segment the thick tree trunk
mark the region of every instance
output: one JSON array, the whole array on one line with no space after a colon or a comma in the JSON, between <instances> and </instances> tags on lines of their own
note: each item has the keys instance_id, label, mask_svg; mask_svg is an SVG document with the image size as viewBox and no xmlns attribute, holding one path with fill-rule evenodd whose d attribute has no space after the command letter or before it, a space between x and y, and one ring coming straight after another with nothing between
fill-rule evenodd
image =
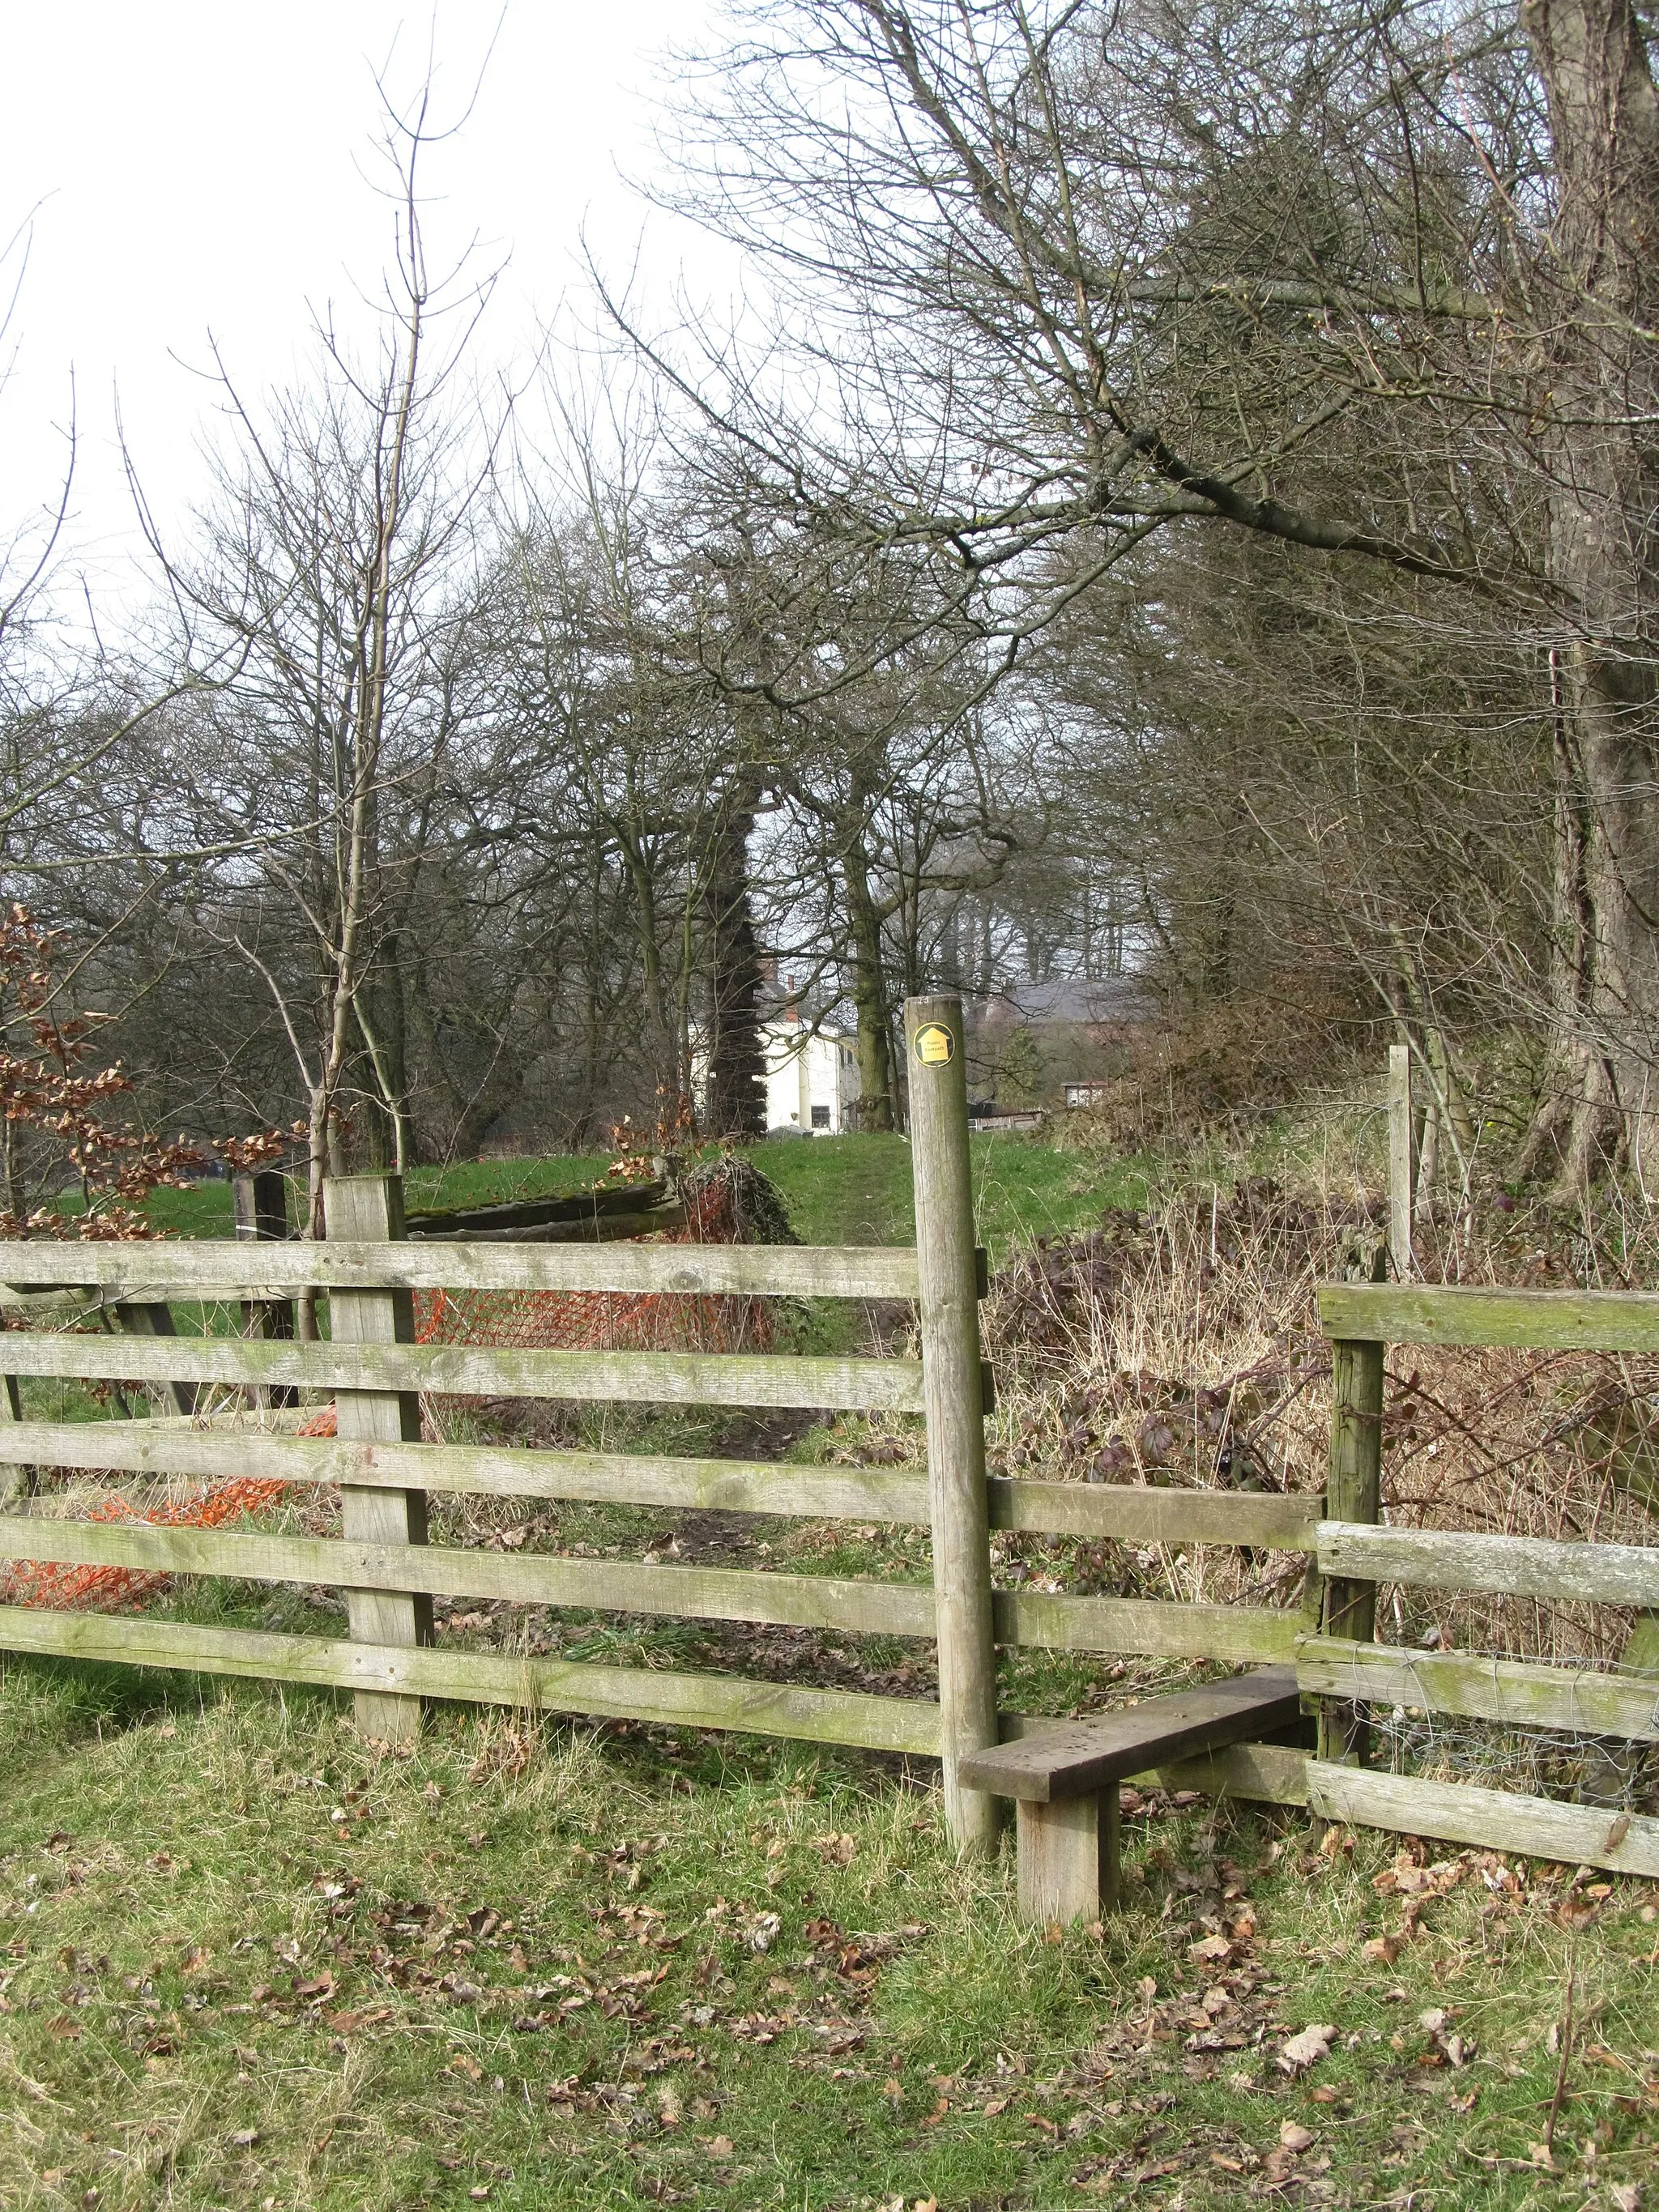
<instances>
[{"instance_id":1,"label":"thick tree trunk","mask_svg":"<svg viewBox=\"0 0 1659 2212\"><path fill-rule=\"evenodd\" d=\"M710 1023L707 1117L712 1134L758 1137L765 1129L765 1060L759 1031L760 965L751 902L748 848L755 825L757 793L753 775L740 771L732 778L718 803L703 878L702 901L709 944Z\"/></svg>"},{"instance_id":2,"label":"thick tree trunk","mask_svg":"<svg viewBox=\"0 0 1659 2212\"><path fill-rule=\"evenodd\" d=\"M1550 569L1566 623L1552 664L1557 694L1558 848L1555 974L1556 1058L1567 1105L1545 1107L1537 1138L1559 1148L1563 1190L1580 1191L1613 1144L1633 1139L1644 1152L1659 1152L1659 1143L1644 1134L1659 1048L1659 451L1653 436L1659 375L1659 107L1650 57L1631 0L1522 0L1522 21L1546 87L1559 189L1553 263L1540 270L1552 404Z\"/></svg>"},{"instance_id":3,"label":"thick tree trunk","mask_svg":"<svg viewBox=\"0 0 1659 2212\"><path fill-rule=\"evenodd\" d=\"M865 1131L892 1132L897 1126L895 1074L892 1061L892 1026L884 968L880 915L869 884L867 865L861 849L854 851L844 864L853 970L853 994L857 1022L856 1048L860 1081L860 1125Z\"/></svg>"}]
</instances>

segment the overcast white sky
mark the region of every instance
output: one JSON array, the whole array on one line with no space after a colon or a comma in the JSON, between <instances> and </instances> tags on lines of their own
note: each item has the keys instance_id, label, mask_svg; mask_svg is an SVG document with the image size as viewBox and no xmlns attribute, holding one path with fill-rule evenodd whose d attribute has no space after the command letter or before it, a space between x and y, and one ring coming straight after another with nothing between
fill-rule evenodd
<instances>
[{"instance_id":1,"label":"overcast white sky","mask_svg":"<svg viewBox=\"0 0 1659 2212\"><path fill-rule=\"evenodd\" d=\"M33 216L33 246L7 343L12 373L0 400L0 540L56 493L74 370L82 439L74 502L76 549L112 583L134 532L114 441L113 391L148 493L163 521L177 519L202 483L196 447L214 397L203 379L210 330L240 382L254 392L289 380L303 361L309 313L332 300L349 325L389 254L391 214L363 178L378 121L374 74L392 56L391 80L402 89L418 81L435 21L439 111L453 114L465 100L500 15L498 0L441 0L434 15L387 0L77 0L74 5L0 0L0 245ZM483 360L524 355L535 328L581 280L575 257L582 228L605 264L625 270L646 231L645 283L665 301L683 264L696 293L730 293L732 268L691 230L647 215L617 175L654 167L650 125L665 88L669 44L695 44L713 14L713 0L509 0L477 107L462 137L430 156L428 233L434 265L477 233L489 258L512 256L483 339Z\"/></svg>"}]
</instances>

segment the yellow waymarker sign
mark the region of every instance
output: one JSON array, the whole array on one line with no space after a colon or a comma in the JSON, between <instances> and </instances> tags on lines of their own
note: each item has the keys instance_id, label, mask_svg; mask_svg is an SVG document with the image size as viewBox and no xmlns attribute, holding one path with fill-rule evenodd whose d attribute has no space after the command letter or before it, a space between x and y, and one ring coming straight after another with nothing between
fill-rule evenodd
<instances>
[{"instance_id":1,"label":"yellow waymarker sign","mask_svg":"<svg viewBox=\"0 0 1659 2212\"><path fill-rule=\"evenodd\" d=\"M919 1029L913 1042L915 1058L923 1065L937 1065L947 1063L954 1057L955 1041L951 1030L939 1024L927 1024Z\"/></svg>"}]
</instances>

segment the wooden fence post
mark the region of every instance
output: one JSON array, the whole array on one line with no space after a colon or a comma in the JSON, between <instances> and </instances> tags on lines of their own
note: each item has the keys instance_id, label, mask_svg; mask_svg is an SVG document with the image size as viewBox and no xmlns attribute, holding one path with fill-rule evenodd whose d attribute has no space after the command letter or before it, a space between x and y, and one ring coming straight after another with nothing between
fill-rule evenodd
<instances>
[{"instance_id":1,"label":"wooden fence post","mask_svg":"<svg viewBox=\"0 0 1659 2212\"><path fill-rule=\"evenodd\" d=\"M155 1337L173 1337L177 1334L170 1304L165 1302L118 1303L114 1306L114 1316L123 1334ZM196 1413L198 1400L197 1386L175 1381L161 1385L176 1415L189 1417Z\"/></svg>"},{"instance_id":2,"label":"wooden fence post","mask_svg":"<svg viewBox=\"0 0 1659 2212\"><path fill-rule=\"evenodd\" d=\"M325 1215L330 1240L354 1242L401 1241L404 1231L402 1179L386 1174L329 1179L325 1187ZM427 1540L427 1499L424 1492L341 1485L342 1533L345 1540L387 1545L424 1544ZM337 1344L405 1344L414 1340L412 1297L408 1290L333 1291L330 1295L331 1337ZM346 1594L350 1634L355 1640L382 1644L423 1644L432 1641L432 1603L429 1595L349 1590ZM343 1440L382 1443L419 1442L421 1431L418 1395L413 1392L337 1391L337 1435ZM392 1741L410 1741L419 1732L422 1709L419 1697L359 1690L355 1698L356 1724L367 1735Z\"/></svg>"},{"instance_id":3,"label":"wooden fence post","mask_svg":"<svg viewBox=\"0 0 1659 2212\"><path fill-rule=\"evenodd\" d=\"M270 1170L234 1178L231 1189L237 1239L285 1241L289 1237L286 1179L279 1170ZM295 1307L292 1299L264 1299L242 1302L244 1330L252 1340L294 1340L297 1334ZM262 1386L256 1393L257 1402L264 1406L285 1407L297 1403L297 1393L292 1385Z\"/></svg>"},{"instance_id":4,"label":"wooden fence post","mask_svg":"<svg viewBox=\"0 0 1659 2212\"><path fill-rule=\"evenodd\" d=\"M1384 1345L1375 1340L1333 1340L1332 1407L1325 1511L1332 1521L1374 1523L1380 1518ZM1324 1632L1327 1636L1370 1642L1375 1638L1376 1585L1372 1581L1332 1576L1324 1583ZM1368 1734L1352 1705L1327 1699L1320 1711L1319 1757L1358 1765L1366 1763ZM1384 1279L1385 1254L1380 1249L1357 1256L1345 1269L1348 1280Z\"/></svg>"},{"instance_id":5,"label":"wooden fence post","mask_svg":"<svg viewBox=\"0 0 1659 2212\"><path fill-rule=\"evenodd\" d=\"M930 995L907 1000L905 1015L927 1446L945 1816L951 1839L964 1856L994 1849L1003 1814L998 1798L957 1784L958 1760L997 1742L998 1731L978 1310L979 1278L970 1180L963 1021L959 998Z\"/></svg>"},{"instance_id":6,"label":"wooden fence post","mask_svg":"<svg viewBox=\"0 0 1659 2212\"><path fill-rule=\"evenodd\" d=\"M1389 1048L1389 1252L1396 1279L1409 1280L1413 1271L1412 1233L1413 1207L1414 1130L1412 1104L1411 1053L1407 1045L1395 1044Z\"/></svg>"},{"instance_id":7,"label":"wooden fence post","mask_svg":"<svg viewBox=\"0 0 1659 2212\"><path fill-rule=\"evenodd\" d=\"M34 1469L13 1464L0 1463L0 1508L17 1498L32 1494L35 1481ZM4 1428L23 1418L17 1376L9 1374L0 1376L0 1442L3 1442Z\"/></svg>"}]
</instances>

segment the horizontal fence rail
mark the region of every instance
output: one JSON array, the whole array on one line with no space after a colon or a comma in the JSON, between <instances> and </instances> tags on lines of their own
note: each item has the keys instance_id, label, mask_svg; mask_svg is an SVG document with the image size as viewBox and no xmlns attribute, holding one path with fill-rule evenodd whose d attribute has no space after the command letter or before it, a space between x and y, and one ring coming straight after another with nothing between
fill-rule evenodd
<instances>
[{"instance_id":1,"label":"horizontal fence rail","mask_svg":"<svg viewBox=\"0 0 1659 2212\"><path fill-rule=\"evenodd\" d=\"M446 1493L477 1493L928 1525L927 1476L895 1470L513 1447L353 1443L283 1435L251 1427L190 1427L138 1422L13 1422L0 1431L6 1458L23 1464L212 1480L228 1475L295 1483L401 1486ZM1132 1541L1231 1544L1264 1549L1311 1551L1323 1503L1318 1497L1284 1497L993 1478L987 1486L992 1528Z\"/></svg>"},{"instance_id":2,"label":"horizontal fence rail","mask_svg":"<svg viewBox=\"0 0 1659 2212\"><path fill-rule=\"evenodd\" d=\"M300 1343L192 1337L152 1338L21 1332L9 1334L3 1353L12 1375L161 1384L186 1382L507 1397L916 1413L922 1410L921 1363L902 1359L631 1352L529 1350L448 1345Z\"/></svg>"},{"instance_id":3,"label":"horizontal fence rail","mask_svg":"<svg viewBox=\"0 0 1659 2212\"><path fill-rule=\"evenodd\" d=\"M1376 1826L1455 1843L1650 1877L1659 1876L1659 1820L1464 1784L1449 1784L1311 1759L1306 1765L1306 1803L1326 1820Z\"/></svg>"},{"instance_id":4,"label":"horizontal fence rail","mask_svg":"<svg viewBox=\"0 0 1659 2212\"><path fill-rule=\"evenodd\" d=\"M58 1424L24 1422L0 1427L0 1447L10 1460L27 1464L215 1480L229 1474L295 1484L402 1487L446 1494L478 1494L926 1525L928 1518L926 1477L888 1470L505 1446L362 1443L282 1435L253 1429L202 1429L143 1421Z\"/></svg>"},{"instance_id":5,"label":"horizontal fence rail","mask_svg":"<svg viewBox=\"0 0 1659 2212\"><path fill-rule=\"evenodd\" d=\"M1567 1663L1503 1660L1481 1655L1419 1651L1332 1638L1303 1638L1295 1646L1298 1685L1304 1691L1357 1703L1419 1709L1528 1729L1540 1729L1659 1742L1659 1675L1577 1668Z\"/></svg>"},{"instance_id":6,"label":"horizontal fence rail","mask_svg":"<svg viewBox=\"0 0 1659 2212\"><path fill-rule=\"evenodd\" d=\"M1292 1658L1299 1615L1266 1608L1162 1601L998 1591L992 1595L995 1641L1006 1648L1031 1648L1265 1663Z\"/></svg>"},{"instance_id":7,"label":"horizontal fence rail","mask_svg":"<svg viewBox=\"0 0 1659 2212\"><path fill-rule=\"evenodd\" d=\"M1659 1547L1525 1538L1493 1534L1394 1528L1368 1524L1321 1522L1316 1534L1320 1571L1417 1587L1489 1591L1565 1601L1580 1601L1649 1608L1659 1607Z\"/></svg>"},{"instance_id":8,"label":"horizontal fence rail","mask_svg":"<svg viewBox=\"0 0 1659 2212\"><path fill-rule=\"evenodd\" d=\"M279 1242L226 1239L143 1243L0 1242L0 1283L19 1291L105 1289L131 1301L291 1296L310 1288L757 1295L914 1300L918 1295L916 1253L909 1248L629 1244L521 1246L454 1243Z\"/></svg>"},{"instance_id":9,"label":"horizontal fence rail","mask_svg":"<svg viewBox=\"0 0 1659 2212\"><path fill-rule=\"evenodd\" d=\"M856 1579L576 1557L225 1532L183 1527L0 1516L0 1556L56 1564L126 1566L152 1571L416 1593L477 1601L919 1636L933 1632L932 1588Z\"/></svg>"},{"instance_id":10,"label":"horizontal fence rail","mask_svg":"<svg viewBox=\"0 0 1659 2212\"><path fill-rule=\"evenodd\" d=\"M346 1690L448 1698L696 1728L720 1728L894 1752L938 1754L939 1708L924 1700L802 1688L733 1676L698 1674L407 1645L388 1645L121 1618L0 1607L0 1647L46 1656L234 1675Z\"/></svg>"},{"instance_id":11,"label":"horizontal fence rail","mask_svg":"<svg viewBox=\"0 0 1659 2212\"><path fill-rule=\"evenodd\" d=\"M1659 1293L1518 1290L1393 1284L1326 1284L1316 1290L1322 1326L1327 1337L1346 1341L1642 1353L1659 1352Z\"/></svg>"},{"instance_id":12,"label":"horizontal fence rail","mask_svg":"<svg viewBox=\"0 0 1659 2212\"><path fill-rule=\"evenodd\" d=\"M931 1585L520 1553L510 1553L217 1531L131 1521L98 1522L0 1515L0 1557L52 1565L118 1566L146 1571L416 1593L464 1599L928 1638L936 1632L935 1601ZM993 1596L994 1638L1003 1646L1263 1662L1292 1656L1297 1617L1261 1608L1002 1591Z\"/></svg>"}]
</instances>

